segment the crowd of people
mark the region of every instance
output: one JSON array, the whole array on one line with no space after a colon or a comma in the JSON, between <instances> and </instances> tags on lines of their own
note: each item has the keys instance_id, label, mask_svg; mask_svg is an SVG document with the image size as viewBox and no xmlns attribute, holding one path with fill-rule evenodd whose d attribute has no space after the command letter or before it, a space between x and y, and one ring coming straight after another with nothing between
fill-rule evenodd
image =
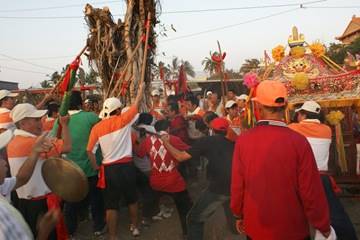
<instances>
[{"instance_id":1,"label":"crowd of people","mask_svg":"<svg viewBox=\"0 0 360 240\"><path fill-rule=\"evenodd\" d=\"M311 239L311 228L315 230L315 239L357 239L356 233L350 220L336 194L338 189L328 171L329 150L331 142L331 129L322 122L321 106L313 101L307 101L295 111L295 122L287 125L284 119L287 102L287 90L281 82L265 80L257 87L256 97L251 99L245 94L239 96L231 89L221 98L215 90L206 92L205 96L191 94L162 96L158 88L151 92L151 104L148 112L140 112L145 90L144 83L139 87L137 96L131 105L125 107L118 98L111 97L105 100L101 106L95 98L88 98L84 101L80 92L72 92L67 116L59 116L59 104L49 94L36 106L26 103L17 103L18 95L5 90L0 90L0 159L0 239L70 239L76 234L79 220L90 211L94 236L106 235L109 240L118 239L119 208L127 205L129 212L129 231L133 237L140 236L142 228L151 227L152 222L171 217L173 209L163 204L162 199L167 196L174 201L184 239L195 240L204 239L204 225L219 207L223 208L230 227L234 225L238 233L243 234L249 239L277 239L290 240ZM64 201L50 190L41 173L42 166L49 157L61 157L78 165L87 177L89 191L85 199L77 203ZM199 171L205 171L207 184L203 191L196 194L189 194L189 184L199 181ZM248 120L249 100L257 110L257 124L250 127Z\"/></svg>"}]
</instances>

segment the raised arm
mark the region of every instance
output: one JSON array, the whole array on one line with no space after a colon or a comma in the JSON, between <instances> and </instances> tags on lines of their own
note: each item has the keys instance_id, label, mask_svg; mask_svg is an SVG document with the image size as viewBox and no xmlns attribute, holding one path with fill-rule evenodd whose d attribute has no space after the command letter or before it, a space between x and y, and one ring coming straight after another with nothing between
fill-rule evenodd
<instances>
[{"instance_id":1,"label":"raised arm","mask_svg":"<svg viewBox=\"0 0 360 240\"><path fill-rule=\"evenodd\" d=\"M180 162L185 161L191 158L192 156L188 153L186 151L182 151L177 149L173 146L170 144L170 140L169 135L162 135L161 138L166 148L175 159Z\"/></svg>"},{"instance_id":2,"label":"raised arm","mask_svg":"<svg viewBox=\"0 0 360 240\"><path fill-rule=\"evenodd\" d=\"M137 95L135 99L134 104L137 108L138 109L139 109L141 101L142 101L144 94L145 87L145 83L143 82L141 82L139 86L139 88L137 92Z\"/></svg>"}]
</instances>

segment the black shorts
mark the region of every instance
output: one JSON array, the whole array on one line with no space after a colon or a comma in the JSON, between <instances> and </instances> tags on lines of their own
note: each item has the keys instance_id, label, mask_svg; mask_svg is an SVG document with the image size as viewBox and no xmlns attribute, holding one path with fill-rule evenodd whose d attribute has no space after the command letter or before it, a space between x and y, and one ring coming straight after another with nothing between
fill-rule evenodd
<instances>
[{"instance_id":1,"label":"black shorts","mask_svg":"<svg viewBox=\"0 0 360 240\"><path fill-rule=\"evenodd\" d=\"M128 205L131 204L136 203L138 199L136 187L136 169L132 163L126 163L122 164L118 164L107 166L105 166L105 176L106 186L103 190L104 199L104 203L105 209L118 209L121 197L123 197Z\"/></svg>"},{"instance_id":2,"label":"black shorts","mask_svg":"<svg viewBox=\"0 0 360 240\"><path fill-rule=\"evenodd\" d=\"M37 237L37 224L38 222L44 214L46 214L48 210L47 203L46 199L38 200L18 199L18 209L28 224L35 238ZM48 239L52 240L57 238L56 237L56 233L55 228L51 233Z\"/></svg>"}]
</instances>

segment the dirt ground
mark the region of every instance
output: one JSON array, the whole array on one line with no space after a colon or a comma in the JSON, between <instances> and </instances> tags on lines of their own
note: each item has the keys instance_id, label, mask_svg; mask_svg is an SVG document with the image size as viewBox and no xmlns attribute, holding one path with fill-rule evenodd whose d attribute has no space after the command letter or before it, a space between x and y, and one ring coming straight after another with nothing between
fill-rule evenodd
<instances>
[{"instance_id":1,"label":"dirt ground","mask_svg":"<svg viewBox=\"0 0 360 240\"><path fill-rule=\"evenodd\" d=\"M124 208L120 210L119 240L130 240L134 239L145 240L183 240L180 224L176 211L174 213L170 218L159 221L152 222L151 227L140 229L141 233L141 236L137 238L131 237L129 230L129 219L127 209ZM225 215L223 209L219 208L206 224L205 229L205 240L245 240L245 237L232 233L228 227L225 219ZM360 239L360 199L351 199L347 198L342 200L343 204L353 223L359 237ZM77 233L74 237L74 239L88 240L93 239L106 239L106 235L100 237L96 237L92 234L91 221L86 221L81 223L80 224ZM194 184L195 183L189 185L189 191L193 198L196 199L196 195L207 185L203 179L200 183ZM165 199L166 205L175 209L175 206L170 199Z\"/></svg>"}]
</instances>

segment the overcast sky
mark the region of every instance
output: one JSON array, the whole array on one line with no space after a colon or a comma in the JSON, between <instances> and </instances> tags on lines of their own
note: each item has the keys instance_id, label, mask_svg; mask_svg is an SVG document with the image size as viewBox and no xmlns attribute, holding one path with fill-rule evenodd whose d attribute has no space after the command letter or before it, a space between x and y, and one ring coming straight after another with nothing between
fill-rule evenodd
<instances>
[{"instance_id":1,"label":"overcast sky","mask_svg":"<svg viewBox=\"0 0 360 240\"><path fill-rule=\"evenodd\" d=\"M192 63L196 71L202 70L201 61L208 55L210 50L215 51L217 47L216 40L220 41L223 51L227 51L226 67L238 70L245 58L262 58L264 49L271 53L272 48L279 44L286 45L292 26L296 25L309 43L318 40L326 44L336 41L335 37L341 35L354 14L360 15L360 4L358 0L330 0L307 4L316 1L288 0L199 0L161 0L163 13L160 17L161 22L168 26L173 25L176 30L167 32L168 38L158 38L158 59L169 63L174 55ZM6 1L2 0L0 11L0 80L19 82L22 89L32 86L39 86L39 82L48 78L45 74L50 74L56 70L61 70L84 46L88 33L88 29L83 18L83 8L87 2L68 0L22 0ZM207 9L235 8L259 6L289 5L296 3L304 3L302 10L298 6L268 7L225 11L180 13L165 13L173 11ZM108 6L114 15L119 15L125 12L124 1L96 1L90 1L96 7ZM76 5L78 6L42 10L22 11L25 9L44 8L61 6ZM25 19L21 17L52 17L43 19ZM8 57L24 60L29 63L14 60ZM75 17L73 18L54 18L54 17ZM163 51L167 56L162 56ZM87 64L84 57L83 62Z\"/></svg>"}]
</instances>

